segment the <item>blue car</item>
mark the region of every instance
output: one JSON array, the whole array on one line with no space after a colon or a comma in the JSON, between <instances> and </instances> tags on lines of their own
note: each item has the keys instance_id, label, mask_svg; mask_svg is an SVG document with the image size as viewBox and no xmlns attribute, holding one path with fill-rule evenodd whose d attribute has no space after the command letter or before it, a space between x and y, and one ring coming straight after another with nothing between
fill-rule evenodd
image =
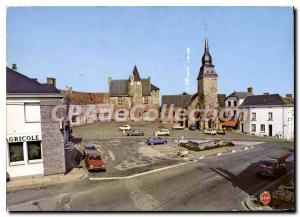
<instances>
[{"instance_id":1,"label":"blue car","mask_svg":"<svg viewBox=\"0 0 300 217\"><path fill-rule=\"evenodd\" d=\"M159 137L149 137L147 140L147 144L150 145L163 144L167 144L167 140L163 138Z\"/></svg>"},{"instance_id":2,"label":"blue car","mask_svg":"<svg viewBox=\"0 0 300 217\"><path fill-rule=\"evenodd\" d=\"M197 126L192 124L192 125L189 126L189 130L196 130L197 128Z\"/></svg>"}]
</instances>

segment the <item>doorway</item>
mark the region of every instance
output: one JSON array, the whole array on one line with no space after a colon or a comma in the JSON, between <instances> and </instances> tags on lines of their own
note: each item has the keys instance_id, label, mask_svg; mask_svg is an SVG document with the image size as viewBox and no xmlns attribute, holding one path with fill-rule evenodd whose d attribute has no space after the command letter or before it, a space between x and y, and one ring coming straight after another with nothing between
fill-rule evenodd
<instances>
[{"instance_id":1,"label":"doorway","mask_svg":"<svg viewBox=\"0 0 300 217\"><path fill-rule=\"evenodd\" d=\"M270 136L272 136L272 125L269 125L268 127L269 131L268 129L269 135Z\"/></svg>"}]
</instances>

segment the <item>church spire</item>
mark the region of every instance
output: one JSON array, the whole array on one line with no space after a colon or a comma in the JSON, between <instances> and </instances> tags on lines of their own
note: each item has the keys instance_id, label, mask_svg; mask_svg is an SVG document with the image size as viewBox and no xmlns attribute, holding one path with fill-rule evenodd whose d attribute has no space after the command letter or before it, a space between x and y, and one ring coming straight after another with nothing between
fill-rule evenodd
<instances>
[{"instance_id":1,"label":"church spire","mask_svg":"<svg viewBox=\"0 0 300 217\"><path fill-rule=\"evenodd\" d=\"M205 37L205 53L208 53L209 52L208 39L209 38Z\"/></svg>"}]
</instances>

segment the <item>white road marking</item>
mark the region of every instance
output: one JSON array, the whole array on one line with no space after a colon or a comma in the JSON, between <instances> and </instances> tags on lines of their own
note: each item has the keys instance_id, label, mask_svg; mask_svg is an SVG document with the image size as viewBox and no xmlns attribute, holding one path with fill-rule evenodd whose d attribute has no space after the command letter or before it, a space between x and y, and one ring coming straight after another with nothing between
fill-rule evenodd
<instances>
[{"instance_id":1,"label":"white road marking","mask_svg":"<svg viewBox=\"0 0 300 217\"><path fill-rule=\"evenodd\" d=\"M129 179L144 175L153 173L165 170L172 168L173 168L184 165L194 162L197 162L195 161L189 161L187 162L186 162L178 164L165 167L152 170L141 173L136 174L128 176L120 177L90 177L89 180L112 180L125 179Z\"/></svg>"},{"instance_id":2,"label":"white road marking","mask_svg":"<svg viewBox=\"0 0 300 217\"><path fill-rule=\"evenodd\" d=\"M250 147L245 147L244 150L248 150L249 148Z\"/></svg>"},{"instance_id":3,"label":"white road marking","mask_svg":"<svg viewBox=\"0 0 300 217\"><path fill-rule=\"evenodd\" d=\"M221 156L222 155L222 151L221 153L218 153L217 156Z\"/></svg>"},{"instance_id":4,"label":"white road marking","mask_svg":"<svg viewBox=\"0 0 300 217\"><path fill-rule=\"evenodd\" d=\"M108 150L110 151L107 152L110 157L112 160L113 161L115 161L115 157L112 151Z\"/></svg>"},{"instance_id":5,"label":"white road marking","mask_svg":"<svg viewBox=\"0 0 300 217\"><path fill-rule=\"evenodd\" d=\"M235 148L234 150L230 151L233 153L236 152Z\"/></svg>"},{"instance_id":6,"label":"white road marking","mask_svg":"<svg viewBox=\"0 0 300 217\"><path fill-rule=\"evenodd\" d=\"M139 188L137 184L136 184L132 181L127 181L126 183L126 187L129 192L129 195L134 204L137 209L141 210L145 210L145 211L149 210L153 210L154 208L159 206L159 202L153 198L151 194L148 194L143 191Z\"/></svg>"}]
</instances>

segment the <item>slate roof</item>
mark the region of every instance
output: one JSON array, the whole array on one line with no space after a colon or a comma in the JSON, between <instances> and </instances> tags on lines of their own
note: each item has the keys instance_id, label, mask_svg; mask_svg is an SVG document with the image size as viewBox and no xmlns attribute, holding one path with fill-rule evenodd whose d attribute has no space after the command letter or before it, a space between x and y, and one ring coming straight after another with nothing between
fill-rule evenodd
<instances>
[{"instance_id":1,"label":"slate roof","mask_svg":"<svg viewBox=\"0 0 300 217\"><path fill-rule=\"evenodd\" d=\"M193 95L163 95L162 98L162 105L166 104L169 105L174 104L174 107L179 107L184 108L188 107L191 102L192 96Z\"/></svg>"},{"instance_id":2,"label":"slate roof","mask_svg":"<svg viewBox=\"0 0 300 217\"><path fill-rule=\"evenodd\" d=\"M141 81L141 78L137 69L136 65L135 65L132 73L134 77L134 81Z\"/></svg>"},{"instance_id":3,"label":"slate roof","mask_svg":"<svg viewBox=\"0 0 300 217\"><path fill-rule=\"evenodd\" d=\"M111 80L109 87L109 90L110 96L128 96L128 82L130 82L126 79L122 79L124 80Z\"/></svg>"},{"instance_id":4,"label":"slate roof","mask_svg":"<svg viewBox=\"0 0 300 217\"><path fill-rule=\"evenodd\" d=\"M58 94L56 95L61 95L60 91L55 87L53 85L40 83L18 72L7 67L6 68L6 93L9 94L22 95L45 94L43 95L49 94L53 95Z\"/></svg>"},{"instance_id":5,"label":"slate roof","mask_svg":"<svg viewBox=\"0 0 300 217\"><path fill-rule=\"evenodd\" d=\"M151 85L151 91L154 90L161 90L159 88L152 84Z\"/></svg>"},{"instance_id":6,"label":"slate roof","mask_svg":"<svg viewBox=\"0 0 300 217\"><path fill-rule=\"evenodd\" d=\"M234 92L227 96L226 99L230 97L237 97L239 99L244 99L248 96L248 92L238 92L234 91Z\"/></svg>"},{"instance_id":7,"label":"slate roof","mask_svg":"<svg viewBox=\"0 0 300 217\"><path fill-rule=\"evenodd\" d=\"M109 87L109 90L110 96L129 96L129 85L130 79L122 79L118 80L111 80ZM151 90L159 90L159 88L151 84L150 77L148 78L143 78L143 80L140 76L136 66L135 65L132 73L134 76L134 81L140 81L142 84L142 96L150 96L151 94Z\"/></svg>"},{"instance_id":8,"label":"slate roof","mask_svg":"<svg viewBox=\"0 0 300 217\"><path fill-rule=\"evenodd\" d=\"M226 95L224 94L217 94L218 102L220 108L224 108L225 107L225 103Z\"/></svg>"},{"instance_id":9,"label":"slate roof","mask_svg":"<svg viewBox=\"0 0 300 217\"><path fill-rule=\"evenodd\" d=\"M278 94L269 94L267 95L261 95L247 96L246 98L241 105L241 107L248 106L257 106L272 105L276 106L280 105L284 105L285 103L281 96Z\"/></svg>"}]
</instances>

